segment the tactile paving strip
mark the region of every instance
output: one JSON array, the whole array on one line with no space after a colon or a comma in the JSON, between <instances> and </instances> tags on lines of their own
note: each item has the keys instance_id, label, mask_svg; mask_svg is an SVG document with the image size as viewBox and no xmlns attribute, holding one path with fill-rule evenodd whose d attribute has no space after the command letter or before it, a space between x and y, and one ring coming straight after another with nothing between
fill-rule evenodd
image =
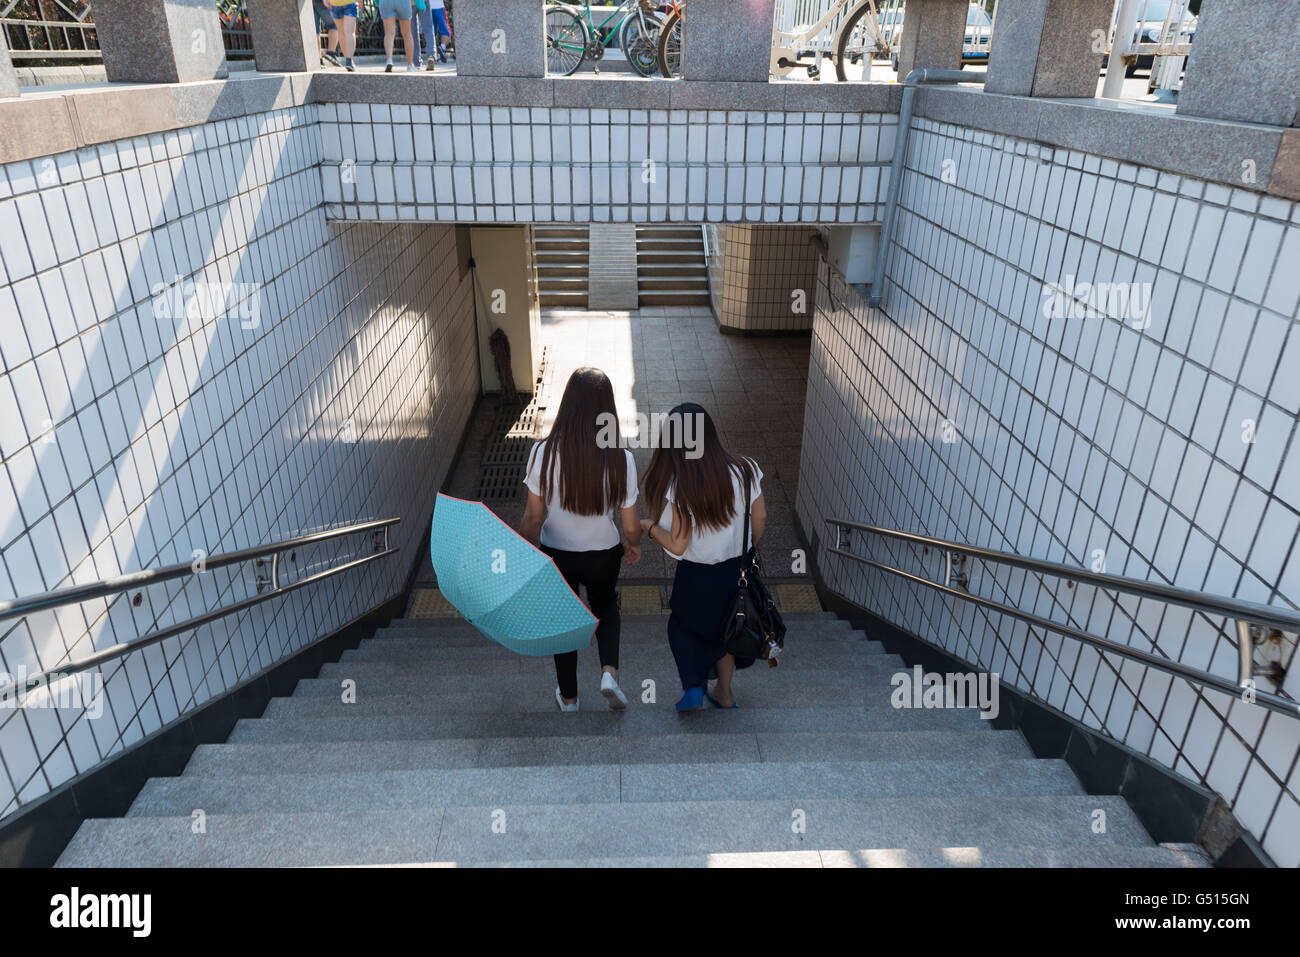
<instances>
[{"instance_id":1,"label":"tactile paving strip","mask_svg":"<svg viewBox=\"0 0 1300 957\"><path fill-rule=\"evenodd\" d=\"M782 611L791 613L806 612L820 612L824 610L817 594L815 586L808 584L777 584L775 588L779 605Z\"/></svg>"},{"instance_id":2,"label":"tactile paving strip","mask_svg":"<svg viewBox=\"0 0 1300 957\"><path fill-rule=\"evenodd\" d=\"M407 615L408 618L460 618L460 614L447 600L436 587L413 590L411 605Z\"/></svg>"},{"instance_id":3,"label":"tactile paving strip","mask_svg":"<svg viewBox=\"0 0 1300 957\"><path fill-rule=\"evenodd\" d=\"M662 600L661 588L656 585L628 585L620 588L620 611L624 614L631 615L646 614L661 615L665 610Z\"/></svg>"}]
</instances>

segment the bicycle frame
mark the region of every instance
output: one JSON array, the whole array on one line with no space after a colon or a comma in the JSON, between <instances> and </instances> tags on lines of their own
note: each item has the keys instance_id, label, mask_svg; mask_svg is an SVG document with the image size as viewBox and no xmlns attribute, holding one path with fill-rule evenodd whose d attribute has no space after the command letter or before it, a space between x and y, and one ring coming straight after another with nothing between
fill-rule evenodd
<instances>
[{"instance_id":1,"label":"bicycle frame","mask_svg":"<svg viewBox=\"0 0 1300 957\"><path fill-rule=\"evenodd\" d=\"M856 6L858 0L837 0L818 22L801 31L783 31L773 27L773 43L770 61L770 72L777 76L787 75L796 68L814 65L819 66L823 56L833 61L835 57L818 49L815 58L811 61L801 58L800 54L816 40L847 7ZM887 51L888 46L880 35L880 13L874 0L867 0L870 10L867 21L872 38L879 49Z\"/></svg>"},{"instance_id":2,"label":"bicycle frame","mask_svg":"<svg viewBox=\"0 0 1300 957\"><path fill-rule=\"evenodd\" d=\"M624 22L630 17L640 15L637 0L622 0L606 18L597 24L591 9L591 0L584 0L582 9L579 13L579 20L587 31L589 36L594 39L603 47L608 47L615 42ZM617 19L617 24L602 36L602 32L610 23Z\"/></svg>"}]
</instances>

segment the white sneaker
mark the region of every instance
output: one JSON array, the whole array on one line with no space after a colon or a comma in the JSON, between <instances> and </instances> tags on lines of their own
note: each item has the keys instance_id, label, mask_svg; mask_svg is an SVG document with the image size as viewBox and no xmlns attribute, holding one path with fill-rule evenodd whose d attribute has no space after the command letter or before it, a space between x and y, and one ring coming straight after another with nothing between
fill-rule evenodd
<instances>
[{"instance_id":1,"label":"white sneaker","mask_svg":"<svg viewBox=\"0 0 1300 957\"><path fill-rule=\"evenodd\" d=\"M579 711L579 703L577 699L571 704L564 703L558 684L555 690L555 698L561 712L570 713L575 713Z\"/></svg>"},{"instance_id":2,"label":"white sneaker","mask_svg":"<svg viewBox=\"0 0 1300 957\"><path fill-rule=\"evenodd\" d=\"M600 690L610 708L614 710L624 710L627 706L627 699L613 676L608 672L603 672Z\"/></svg>"}]
</instances>

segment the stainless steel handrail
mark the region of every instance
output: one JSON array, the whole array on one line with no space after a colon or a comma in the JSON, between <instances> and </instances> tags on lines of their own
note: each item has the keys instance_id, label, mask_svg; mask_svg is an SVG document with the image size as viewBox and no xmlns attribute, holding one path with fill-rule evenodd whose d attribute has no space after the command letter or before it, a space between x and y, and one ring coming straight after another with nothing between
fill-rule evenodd
<instances>
[{"instance_id":1,"label":"stainless steel handrail","mask_svg":"<svg viewBox=\"0 0 1300 957\"><path fill-rule=\"evenodd\" d=\"M201 570L196 571L193 565L176 565L113 577L93 583L0 603L0 620L24 616L34 612L81 602L245 562L271 558L269 590L126 642L122 642L75 662L69 662L0 687L0 701L72 674L88 670L125 655L270 600L393 554L400 549L389 545L388 529L401 522L397 517L358 523L205 558ZM382 543L376 540L374 553L281 585L278 576L278 555L283 552L342 537L366 532L382 534Z\"/></svg>"},{"instance_id":2,"label":"stainless steel handrail","mask_svg":"<svg viewBox=\"0 0 1300 957\"><path fill-rule=\"evenodd\" d=\"M1300 634L1300 613L1272 606L1115 575L1100 573L1059 563L908 532L830 517L826 522L837 531L835 544L828 552L1029 623L1185 679L1236 696L1255 679L1251 629L1270 628ZM1237 682L1160 657L953 587L954 556L974 558L1097 586L1102 589L1187 607L1208 614L1235 620L1238 626L1239 670ZM946 554L946 579L943 584L855 553L845 547L844 530L861 532L934 548ZM1300 718L1300 704L1290 698L1251 687L1254 702L1273 710Z\"/></svg>"},{"instance_id":3,"label":"stainless steel handrail","mask_svg":"<svg viewBox=\"0 0 1300 957\"><path fill-rule=\"evenodd\" d=\"M55 590L31 596L0 602L0 621L60 606L79 603L87 600L194 574L193 562L146 570L108 578L85 585ZM202 559L204 570L210 570L274 555L280 552L354 534L383 529L400 522L399 517L364 522L304 535L263 546L256 546Z\"/></svg>"}]
</instances>

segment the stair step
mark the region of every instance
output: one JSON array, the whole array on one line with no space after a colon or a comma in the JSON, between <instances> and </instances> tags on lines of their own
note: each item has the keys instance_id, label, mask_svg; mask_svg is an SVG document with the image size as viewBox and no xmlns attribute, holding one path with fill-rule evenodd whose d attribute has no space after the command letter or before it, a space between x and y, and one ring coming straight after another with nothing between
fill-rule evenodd
<instances>
[{"instance_id":1,"label":"stair step","mask_svg":"<svg viewBox=\"0 0 1300 957\"><path fill-rule=\"evenodd\" d=\"M1206 868L1213 866L1203 850L1194 845L1170 845L1130 848L1108 846L1104 848L1009 848L951 847L731 853L716 853L660 857L596 858L522 861L450 862L435 866L457 867L566 868L965 868Z\"/></svg>"},{"instance_id":2,"label":"stair step","mask_svg":"<svg viewBox=\"0 0 1300 957\"><path fill-rule=\"evenodd\" d=\"M377 630L376 636L409 632L424 632L432 635L451 634L461 631L467 631L479 634L469 622L459 617L449 618L411 618L393 619L383 628ZM793 612L782 615L791 634L803 634L806 630L818 633L829 630L845 632L865 636L864 632L853 629L850 623L827 612ZM652 629L661 636L665 634L668 617L666 613L640 615L622 615L621 628L623 636Z\"/></svg>"},{"instance_id":3,"label":"stair step","mask_svg":"<svg viewBox=\"0 0 1300 957\"><path fill-rule=\"evenodd\" d=\"M695 293L684 293L680 294L660 291L650 293L640 294L639 303L640 307L660 305L692 305L707 306L711 301L710 295Z\"/></svg>"},{"instance_id":4,"label":"stair step","mask_svg":"<svg viewBox=\"0 0 1300 957\"><path fill-rule=\"evenodd\" d=\"M525 656L516 654L486 638L480 638L480 644L443 645L435 638L394 636L362 642L357 648L343 651L343 660L395 660L400 657L467 658L495 658L529 665L539 661L550 662L550 656ZM868 657L888 656L880 643L837 637L810 638L801 642L793 635L786 639L789 658L781 658L782 662L799 660L806 663L823 655L856 655ZM620 644L621 657L625 655L638 662L652 656L654 660L672 660L666 636L661 633L657 642L649 635L645 640Z\"/></svg>"},{"instance_id":5,"label":"stair step","mask_svg":"<svg viewBox=\"0 0 1300 957\"><path fill-rule=\"evenodd\" d=\"M707 264L703 262L693 262L677 263L653 261L640 263L638 267L641 275L656 278L662 275L686 274L703 278L707 278L708 270Z\"/></svg>"},{"instance_id":6,"label":"stair step","mask_svg":"<svg viewBox=\"0 0 1300 957\"><path fill-rule=\"evenodd\" d=\"M655 707L630 708L621 714L591 710L560 716L555 711L462 713L340 714L240 719L228 739L233 742L304 741L368 741L482 737L575 736L626 736L645 734L731 733L736 734L815 732L826 734L874 731L883 727L899 730L948 730L973 729L996 734L973 710L902 710L884 715L858 707L762 709L678 715L668 703Z\"/></svg>"},{"instance_id":7,"label":"stair step","mask_svg":"<svg viewBox=\"0 0 1300 957\"><path fill-rule=\"evenodd\" d=\"M470 691L431 692L427 689L397 689L375 682L357 683L355 702L343 702L339 683L334 683L331 694L296 693L290 697L275 697L268 702L262 718L303 718L317 716L347 717L421 713L434 720L440 715L458 713L469 714L554 713L553 682L541 682L527 691L476 690ZM826 687L801 687L792 691L769 688L748 689L739 710L766 710L860 708L880 727L895 720L886 687L879 690ZM926 726L964 726L979 714L974 708L924 710ZM589 688L578 687L582 710L602 711L608 707L595 692L596 682L592 681ZM630 708L648 708L638 700ZM903 724L922 719L900 718Z\"/></svg>"},{"instance_id":8,"label":"stair step","mask_svg":"<svg viewBox=\"0 0 1300 957\"><path fill-rule=\"evenodd\" d=\"M675 292L708 295L708 289L707 280L702 277L678 276L651 277L641 276L638 282L638 289L642 296L649 292Z\"/></svg>"},{"instance_id":9,"label":"stair step","mask_svg":"<svg viewBox=\"0 0 1300 957\"><path fill-rule=\"evenodd\" d=\"M347 658L322 667L318 677L335 679L362 678L379 679L407 674L432 677L458 676L476 683L485 678L516 676L538 681L554 676L552 659L516 657L435 658L416 654L370 659ZM896 661L874 661L874 655L839 655L807 659L787 653L779 669L773 670L761 664L754 666L763 670L757 675L739 675L735 686L742 696L747 688L770 682L773 687L789 688L814 683L886 689L894 674L910 669ZM666 647L654 654L636 655L634 649L624 649L620 659L620 683L639 692L643 682L650 678L663 695L680 686L669 651ZM594 652L585 649L579 653L579 675L597 675L598 659ZM833 679L836 672L843 676L842 681Z\"/></svg>"},{"instance_id":10,"label":"stair step","mask_svg":"<svg viewBox=\"0 0 1300 957\"><path fill-rule=\"evenodd\" d=\"M946 764L977 764L985 761L1034 757L1022 736L1015 732L978 730L953 731L885 730L849 733L784 732L756 734L708 733L613 736L486 737L375 741L360 749L352 742L328 741L224 743L198 745L184 772L184 777L249 773L338 772L440 768L617 764L861 761L932 760Z\"/></svg>"},{"instance_id":11,"label":"stair step","mask_svg":"<svg viewBox=\"0 0 1300 957\"><path fill-rule=\"evenodd\" d=\"M517 702L517 710L547 710L556 705L550 698L555 689L554 676L500 675L475 676L470 690L463 675L440 675L432 669L429 675L411 675L408 668L359 667L338 669L338 674L300 680L291 697L342 700L343 681L351 681L358 701L380 696L421 696L428 699L433 710L502 711L498 701ZM795 680L736 684L736 694L742 710L752 707L831 707L854 705L884 707L892 691L887 677L871 675L865 680L836 680L837 671L808 671ZM673 702L679 692L673 671L663 671L634 681L631 671L624 675L624 692L640 706L643 681L653 680L660 694L671 694ZM582 710L604 709L597 671L594 666L578 673L577 688Z\"/></svg>"},{"instance_id":12,"label":"stair step","mask_svg":"<svg viewBox=\"0 0 1300 957\"><path fill-rule=\"evenodd\" d=\"M1130 848L1155 846L1122 798L1099 795L908 797L756 801L596 803L573 805L517 804L275 814L208 814L205 834L193 834L191 815L86 820L60 857L57 866L304 866L599 858L617 859L731 853L839 850L860 847L962 847ZM1094 834L1091 824L1097 808L1107 813L1107 831ZM796 811L808 826L801 834L790 827ZM504 833L492 823L505 822Z\"/></svg>"},{"instance_id":13,"label":"stair step","mask_svg":"<svg viewBox=\"0 0 1300 957\"><path fill-rule=\"evenodd\" d=\"M1019 759L980 765L936 765L927 761L877 762L772 763L551 766L294 773L281 771L216 777L185 776L149 779L126 815L142 817L188 814L198 807L210 814L416 808L505 802L531 804L623 803L674 800L688 781L692 801L759 800L922 796L1079 795L1085 793L1066 761Z\"/></svg>"}]
</instances>

